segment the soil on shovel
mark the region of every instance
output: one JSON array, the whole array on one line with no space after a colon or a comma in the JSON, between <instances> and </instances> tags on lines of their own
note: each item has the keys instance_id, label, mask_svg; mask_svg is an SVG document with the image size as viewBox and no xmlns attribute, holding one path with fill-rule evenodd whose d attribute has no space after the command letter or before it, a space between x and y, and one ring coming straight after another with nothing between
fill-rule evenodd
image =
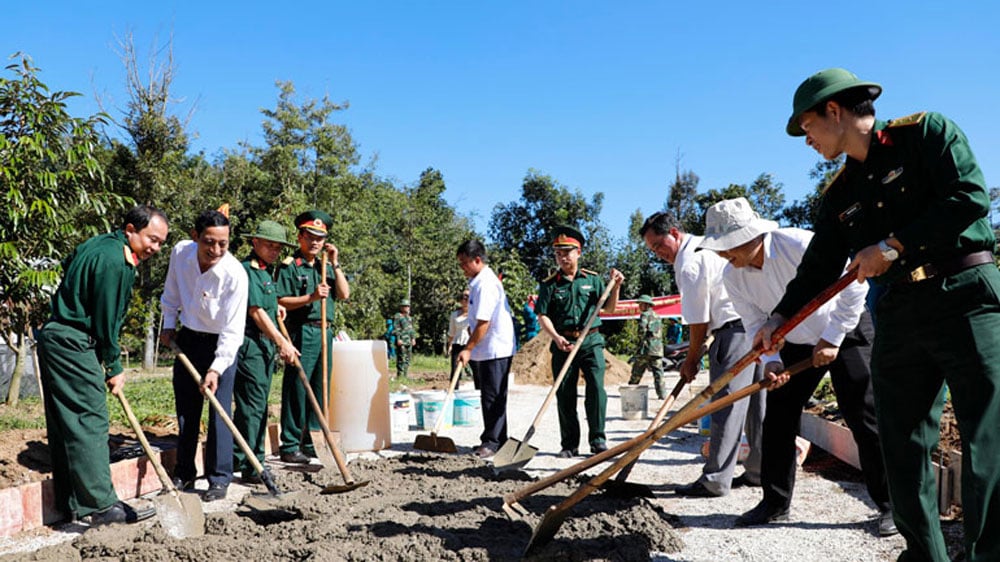
<instances>
[{"instance_id":1,"label":"soil on shovel","mask_svg":"<svg viewBox=\"0 0 1000 562\"><path fill-rule=\"evenodd\" d=\"M46 548L12 559L52 561L103 559L204 561L209 560L519 560L543 511L572 493L580 484L579 480L558 484L521 503L533 514L524 520L510 521L502 510L502 496L529 481L527 475L496 477L490 467L475 457L427 454L407 454L387 459L353 461L350 466L357 478L370 479L373 484L346 494L320 495L321 486L341 478L336 470L325 469L317 473L278 471L275 476L282 490L303 490L296 498L280 503L281 510L262 512L245 509L206 515L206 536L181 540L170 538L158 522L128 526L118 525L90 530L71 542ZM531 560L648 560L652 552L679 552L684 546L671 524L671 516L644 499L622 499L595 493L576 506L553 540L532 554Z\"/></svg>"}]
</instances>

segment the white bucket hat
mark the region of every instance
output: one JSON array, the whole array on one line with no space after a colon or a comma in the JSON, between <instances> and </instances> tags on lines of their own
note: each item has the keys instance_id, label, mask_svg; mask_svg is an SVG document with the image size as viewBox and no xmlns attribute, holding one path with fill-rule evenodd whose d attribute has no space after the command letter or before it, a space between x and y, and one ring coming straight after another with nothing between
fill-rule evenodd
<instances>
[{"instance_id":1,"label":"white bucket hat","mask_svg":"<svg viewBox=\"0 0 1000 562\"><path fill-rule=\"evenodd\" d=\"M761 234L775 230L779 226L777 222L763 219L752 209L747 199L743 197L718 202L707 210L705 236L698 248L719 251L725 251L735 248L752 240Z\"/></svg>"}]
</instances>

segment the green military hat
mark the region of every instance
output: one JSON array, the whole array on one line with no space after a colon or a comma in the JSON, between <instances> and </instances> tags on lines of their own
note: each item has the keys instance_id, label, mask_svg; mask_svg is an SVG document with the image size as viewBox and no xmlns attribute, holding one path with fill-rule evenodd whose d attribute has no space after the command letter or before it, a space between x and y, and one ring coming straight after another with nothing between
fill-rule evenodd
<instances>
[{"instance_id":1,"label":"green military hat","mask_svg":"<svg viewBox=\"0 0 1000 562\"><path fill-rule=\"evenodd\" d=\"M409 306L410 306L410 300L405 298L400 300L399 305L400 307Z\"/></svg>"},{"instance_id":2,"label":"green military hat","mask_svg":"<svg viewBox=\"0 0 1000 562\"><path fill-rule=\"evenodd\" d=\"M302 213L295 218L294 223L297 229L301 230L304 229L313 234L319 236L327 236L333 224L333 220L327 213L317 210L311 210Z\"/></svg>"},{"instance_id":3,"label":"green military hat","mask_svg":"<svg viewBox=\"0 0 1000 562\"><path fill-rule=\"evenodd\" d=\"M643 294L645 295L642 295L636 299L638 303L648 304L649 305L653 306L654 302L651 296L647 295Z\"/></svg>"},{"instance_id":4,"label":"green military hat","mask_svg":"<svg viewBox=\"0 0 1000 562\"><path fill-rule=\"evenodd\" d=\"M275 221L265 220L259 223L255 232L241 235L246 238L256 238L279 243L286 246L295 247L295 245L287 240L286 231L285 227Z\"/></svg>"},{"instance_id":5,"label":"green military hat","mask_svg":"<svg viewBox=\"0 0 1000 562\"><path fill-rule=\"evenodd\" d=\"M794 95L793 102L793 112L787 123L786 132L791 136L805 136L804 132L799 125L799 119L804 112L843 91L855 88L867 88L872 100L876 99L882 92L882 88L878 83L861 81L856 75L842 68L832 68L818 72L807 79L799 86Z\"/></svg>"},{"instance_id":6,"label":"green military hat","mask_svg":"<svg viewBox=\"0 0 1000 562\"><path fill-rule=\"evenodd\" d=\"M567 225L558 225L553 230L553 246L556 248L575 248L582 250L585 243L585 239L581 232L575 228Z\"/></svg>"}]
</instances>

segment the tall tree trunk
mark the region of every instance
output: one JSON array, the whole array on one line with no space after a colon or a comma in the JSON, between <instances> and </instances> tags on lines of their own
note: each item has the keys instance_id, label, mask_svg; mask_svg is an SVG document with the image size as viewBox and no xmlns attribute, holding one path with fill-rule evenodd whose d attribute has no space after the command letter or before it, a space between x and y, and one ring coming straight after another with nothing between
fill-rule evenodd
<instances>
[{"instance_id":1,"label":"tall tree trunk","mask_svg":"<svg viewBox=\"0 0 1000 562\"><path fill-rule=\"evenodd\" d=\"M26 363L27 338L22 334L17 337L16 358L14 367L8 390L6 404L10 406L15 406L18 404L22 377L25 369ZM13 336L9 340L14 341Z\"/></svg>"},{"instance_id":2,"label":"tall tree trunk","mask_svg":"<svg viewBox=\"0 0 1000 562\"><path fill-rule=\"evenodd\" d=\"M156 366L157 343L156 324L156 308L155 305L148 308L145 325L144 352L142 366L144 371L152 371Z\"/></svg>"}]
</instances>

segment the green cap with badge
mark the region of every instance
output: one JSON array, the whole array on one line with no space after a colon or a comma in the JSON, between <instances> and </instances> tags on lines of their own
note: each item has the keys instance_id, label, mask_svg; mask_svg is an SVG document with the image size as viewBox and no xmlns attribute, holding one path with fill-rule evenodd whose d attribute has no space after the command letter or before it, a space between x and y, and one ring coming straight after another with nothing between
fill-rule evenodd
<instances>
[{"instance_id":1,"label":"green cap with badge","mask_svg":"<svg viewBox=\"0 0 1000 562\"><path fill-rule=\"evenodd\" d=\"M651 296L647 295L643 294L645 295L642 295L636 299L637 303L647 304L648 305L653 306L654 302Z\"/></svg>"},{"instance_id":2,"label":"green cap with badge","mask_svg":"<svg viewBox=\"0 0 1000 562\"><path fill-rule=\"evenodd\" d=\"M883 90L878 83L862 81L854 74L844 68L831 68L819 72L806 79L796 90L793 100L793 112L787 123L786 132L791 136L802 136L806 134L799 125L799 120L802 114L818 104L823 102L843 91L855 88L867 88L871 100L876 100Z\"/></svg>"},{"instance_id":3,"label":"green cap with badge","mask_svg":"<svg viewBox=\"0 0 1000 562\"><path fill-rule=\"evenodd\" d=\"M553 247L560 249L576 248L581 250L585 243L585 238L579 230L573 227L566 225L559 225L554 228L552 233L553 237Z\"/></svg>"},{"instance_id":4,"label":"green cap with badge","mask_svg":"<svg viewBox=\"0 0 1000 562\"><path fill-rule=\"evenodd\" d=\"M323 211L315 210L311 210L302 213L295 218L294 223L297 229L301 230L304 229L314 235L326 237L333 225L332 217Z\"/></svg>"},{"instance_id":5,"label":"green cap with badge","mask_svg":"<svg viewBox=\"0 0 1000 562\"><path fill-rule=\"evenodd\" d=\"M248 234L243 234L242 237L247 238L256 238L279 243L286 246L293 247L296 246L287 240L286 231L285 227L275 221L265 220L259 223L255 232Z\"/></svg>"}]
</instances>

